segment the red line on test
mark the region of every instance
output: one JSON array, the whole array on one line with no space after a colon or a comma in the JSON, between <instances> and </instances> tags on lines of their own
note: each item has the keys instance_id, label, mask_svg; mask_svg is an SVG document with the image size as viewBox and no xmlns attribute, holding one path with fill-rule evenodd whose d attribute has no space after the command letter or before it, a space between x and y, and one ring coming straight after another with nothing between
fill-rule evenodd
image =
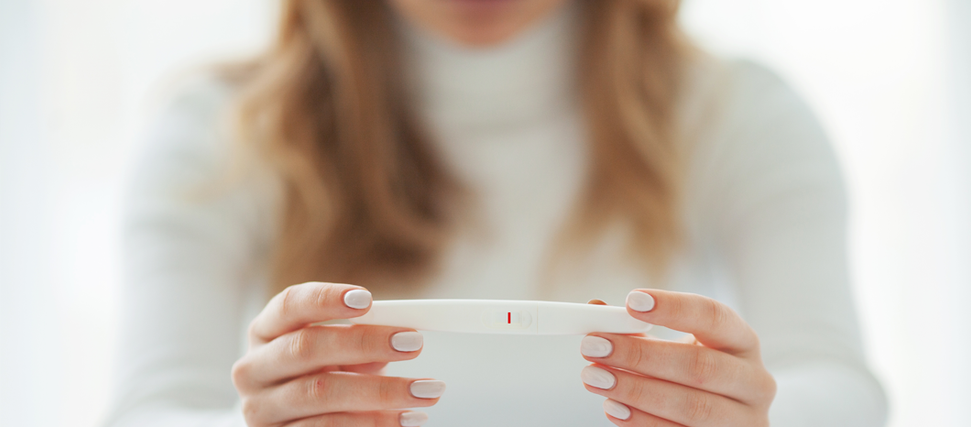
<instances>
[{"instance_id":1,"label":"red line on test","mask_svg":"<svg viewBox=\"0 0 971 427\"><path fill-rule=\"evenodd\" d=\"M510 324L511 324L511 312L507 312L507 323Z\"/></svg>"}]
</instances>

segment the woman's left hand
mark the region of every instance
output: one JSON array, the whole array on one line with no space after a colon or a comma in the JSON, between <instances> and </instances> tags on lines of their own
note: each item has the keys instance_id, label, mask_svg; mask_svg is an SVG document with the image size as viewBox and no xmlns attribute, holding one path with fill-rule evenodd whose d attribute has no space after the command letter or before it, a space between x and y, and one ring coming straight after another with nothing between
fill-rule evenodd
<instances>
[{"instance_id":1,"label":"woman's left hand","mask_svg":"<svg viewBox=\"0 0 971 427\"><path fill-rule=\"evenodd\" d=\"M692 334L686 342L674 342L640 336L598 333L591 334L582 339L581 352L586 359L594 363L583 370L581 376L587 390L609 398L603 405L608 418L618 426L685 426L689 427L728 426L760 427L769 425L768 410L776 391L775 381L762 363L758 338L752 328L734 311L720 302L698 295L666 291L638 289L630 293L627 299L627 309L632 316L643 321Z\"/></svg>"}]
</instances>

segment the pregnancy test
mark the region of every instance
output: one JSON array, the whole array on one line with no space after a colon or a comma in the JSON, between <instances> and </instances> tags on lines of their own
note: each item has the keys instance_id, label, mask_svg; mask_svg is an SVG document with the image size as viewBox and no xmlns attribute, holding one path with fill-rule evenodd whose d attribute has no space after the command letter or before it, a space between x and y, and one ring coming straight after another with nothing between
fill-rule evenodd
<instances>
[{"instance_id":1,"label":"pregnancy test","mask_svg":"<svg viewBox=\"0 0 971 427\"><path fill-rule=\"evenodd\" d=\"M356 324L393 326L412 328L420 330L471 333L546 335L582 335L593 332L618 333L630 334L648 331L652 325L634 318L622 307L588 304L539 301L430 299L426 300L394 300L374 301L368 313L348 320Z\"/></svg>"}]
</instances>

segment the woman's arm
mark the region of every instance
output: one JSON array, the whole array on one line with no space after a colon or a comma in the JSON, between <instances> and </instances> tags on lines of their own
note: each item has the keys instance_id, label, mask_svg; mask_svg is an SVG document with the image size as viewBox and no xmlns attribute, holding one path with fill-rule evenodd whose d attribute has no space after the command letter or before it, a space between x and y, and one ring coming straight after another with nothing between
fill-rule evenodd
<instances>
[{"instance_id":1,"label":"woman's arm","mask_svg":"<svg viewBox=\"0 0 971 427\"><path fill-rule=\"evenodd\" d=\"M738 64L730 73L718 110L724 112L707 144L699 144L694 154L690 204L703 236L715 236L713 245L734 285L742 316L724 304L704 296L656 290L634 290L627 299L629 314L641 320L692 334L687 342L678 343L637 336L593 334L584 338L580 352L595 365L585 368L581 376L589 391L609 398L603 408L613 423L623 426L647 425L700 427L713 426L881 426L885 420L886 404L880 386L866 368L846 269L845 198L837 163L817 123L795 95L772 75L750 64Z\"/></svg>"},{"instance_id":2,"label":"woman's arm","mask_svg":"<svg viewBox=\"0 0 971 427\"><path fill-rule=\"evenodd\" d=\"M701 182L707 183L700 202L718 240L718 252L724 255L725 267L739 291L739 310L761 339L763 360L778 382L778 393L770 411L773 426L878 426L884 423L887 408L883 391L866 366L847 269L846 198L840 168L827 138L808 107L783 83L768 71L747 62L732 66L730 91L726 97L723 137L702 156Z\"/></svg>"},{"instance_id":3,"label":"woman's arm","mask_svg":"<svg viewBox=\"0 0 971 427\"><path fill-rule=\"evenodd\" d=\"M230 378L230 368L245 347L242 332L247 321L245 292L259 292L253 286L261 269L259 252L266 228L265 207L254 186L230 179L229 158L220 129L228 89L212 81L196 84L167 107L150 131L147 151L134 176L125 206L124 239L124 286L122 294L122 328L117 366L117 396L107 426L245 426L237 404L238 397Z\"/></svg>"},{"instance_id":4,"label":"woman's arm","mask_svg":"<svg viewBox=\"0 0 971 427\"><path fill-rule=\"evenodd\" d=\"M220 132L228 91L218 84L198 85L189 95L181 97L165 113L153 131L150 151L138 172L127 206L125 229L125 281L118 395L108 426L208 426L282 425L293 426L330 425L416 426L426 422L426 414L404 409L433 406L444 391L443 381L388 377L379 374L386 362L412 359L420 354L422 339L419 333L401 328L359 325L312 325L318 322L361 315L370 308L370 294L359 287L341 284L309 283L287 287L264 307L267 251L276 222L272 207L277 206L273 180L265 171L238 168Z\"/></svg>"}]
</instances>

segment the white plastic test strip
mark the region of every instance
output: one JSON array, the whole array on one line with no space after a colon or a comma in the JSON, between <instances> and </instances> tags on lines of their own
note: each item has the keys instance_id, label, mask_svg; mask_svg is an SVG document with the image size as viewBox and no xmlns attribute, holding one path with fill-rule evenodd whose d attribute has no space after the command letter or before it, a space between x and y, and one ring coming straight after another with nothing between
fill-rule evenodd
<instances>
[{"instance_id":1,"label":"white plastic test strip","mask_svg":"<svg viewBox=\"0 0 971 427\"><path fill-rule=\"evenodd\" d=\"M374 301L369 312L360 317L349 319L352 323L361 324L406 327L420 330L477 333L555 335L581 335L593 332L618 333L638 333L648 331L652 325L636 319L629 315L624 307L559 302L500 300L462 300L437 299L433 300L396 300Z\"/></svg>"}]
</instances>

